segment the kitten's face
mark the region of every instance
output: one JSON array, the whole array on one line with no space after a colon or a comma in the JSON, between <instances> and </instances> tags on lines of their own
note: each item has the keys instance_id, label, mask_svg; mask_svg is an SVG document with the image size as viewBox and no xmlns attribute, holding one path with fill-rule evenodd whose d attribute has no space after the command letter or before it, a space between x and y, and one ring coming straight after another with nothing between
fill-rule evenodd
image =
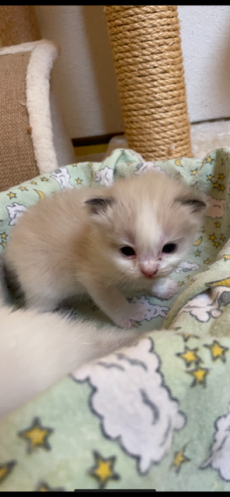
<instances>
[{"instance_id":1,"label":"kitten's face","mask_svg":"<svg viewBox=\"0 0 230 497\"><path fill-rule=\"evenodd\" d=\"M168 276L186 256L190 248L201 221L205 205L199 194L195 193L174 181L160 177L154 173L154 179L151 174L145 175L146 180L129 182L125 190L116 186L111 188L112 196L101 199L92 199L88 202L93 210L91 212L101 234L101 249L111 263L111 274L118 273L122 281L134 282L138 280L142 282Z\"/></svg>"}]
</instances>

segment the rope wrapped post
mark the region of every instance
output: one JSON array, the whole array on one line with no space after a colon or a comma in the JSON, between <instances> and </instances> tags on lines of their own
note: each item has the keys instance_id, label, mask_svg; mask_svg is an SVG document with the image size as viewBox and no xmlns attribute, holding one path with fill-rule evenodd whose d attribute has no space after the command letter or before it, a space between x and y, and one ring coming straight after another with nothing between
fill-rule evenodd
<instances>
[{"instance_id":1,"label":"rope wrapped post","mask_svg":"<svg viewBox=\"0 0 230 497\"><path fill-rule=\"evenodd\" d=\"M0 6L0 34L3 47L4 46L8 46L20 44L26 42L38 41L41 37L39 29L35 11L34 6Z\"/></svg>"},{"instance_id":2,"label":"rope wrapped post","mask_svg":"<svg viewBox=\"0 0 230 497\"><path fill-rule=\"evenodd\" d=\"M126 136L129 147L137 151L147 160L165 160L182 156L191 157L190 124L187 109L186 93L177 6L160 6L156 5L144 6L104 6L104 10L108 28L114 59Z\"/></svg>"}]
</instances>

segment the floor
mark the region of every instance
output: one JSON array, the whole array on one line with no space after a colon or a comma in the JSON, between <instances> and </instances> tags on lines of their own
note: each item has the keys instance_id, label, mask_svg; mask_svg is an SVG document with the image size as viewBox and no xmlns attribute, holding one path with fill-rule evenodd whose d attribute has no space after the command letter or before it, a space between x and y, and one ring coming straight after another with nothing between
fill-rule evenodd
<instances>
[{"instance_id":1,"label":"floor","mask_svg":"<svg viewBox=\"0 0 230 497\"><path fill-rule=\"evenodd\" d=\"M215 148L230 148L230 119L218 120L211 122L205 122L191 125L191 131L192 151L194 157L203 157ZM82 147L75 148L75 154L77 158L77 162L94 161L100 162L116 148L127 148L127 142L124 136L120 135L120 136L112 138L109 143L98 146Z\"/></svg>"}]
</instances>

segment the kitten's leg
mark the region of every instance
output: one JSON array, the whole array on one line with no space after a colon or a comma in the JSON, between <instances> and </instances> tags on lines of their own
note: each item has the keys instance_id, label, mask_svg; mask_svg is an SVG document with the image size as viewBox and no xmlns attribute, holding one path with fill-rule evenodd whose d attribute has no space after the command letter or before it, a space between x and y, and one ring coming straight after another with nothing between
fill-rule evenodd
<instances>
[{"instance_id":1,"label":"kitten's leg","mask_svg":"<svg viewBox=\"0 0 230 497\"><path fill-rule=\"evenodd\" d=\"M151 293L156 297L165 300L170 299L178 290L178 284L174 281L169 278L159 278L161 279L156 279L156 281L152 284L151 289Z\"/></svg>"},{"instance_id":2,"label":"kitten's leg","mask_svg":"<svg viewBox=\"0 0 230 497\"><path fill-rule=\"evenodd\" d=\"M129 304L125 297L121 295L117 289L111 286L102 289L97 287L94 285L88 285L88 292L94 301L102 311L113 320L114 323L123 328L128 329L132 327L134 322L140 321L144 319L147 312L143 304Z\"/></svg>"}]
</instances>

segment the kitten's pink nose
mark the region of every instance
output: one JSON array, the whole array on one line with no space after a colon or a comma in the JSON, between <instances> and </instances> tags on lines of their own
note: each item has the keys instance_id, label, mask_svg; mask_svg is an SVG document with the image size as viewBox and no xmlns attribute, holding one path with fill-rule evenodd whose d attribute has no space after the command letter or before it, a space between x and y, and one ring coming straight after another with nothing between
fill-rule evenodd
<instances>
[{"instance_id":1,"label":"kitten's pink nose","mask_svg":"<svg viewBox=\"0 0 230 497\"><path fill-rule=\"evenodd\" d=\"M148 278L152 278L158 271L158 265L154 260L153 262L149 261L145 261L140 264L140 269L143 275Z\"/></svg>"}]
</instances>

